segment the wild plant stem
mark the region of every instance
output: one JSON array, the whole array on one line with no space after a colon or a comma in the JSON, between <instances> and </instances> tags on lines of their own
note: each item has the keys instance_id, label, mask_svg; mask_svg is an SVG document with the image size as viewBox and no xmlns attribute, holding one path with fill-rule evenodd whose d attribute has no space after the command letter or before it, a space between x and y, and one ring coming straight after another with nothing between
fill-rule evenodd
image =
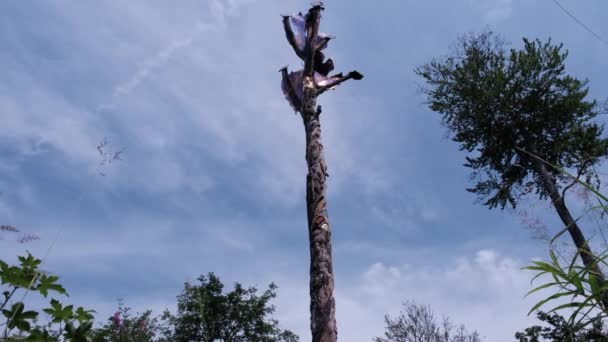
<instances>
[{"instance_id":1,"label":"wild plant stem","mask_svg":"<svg viewBox=\"0 0 608 342\"><path fill-rule=\"evenodd\" d=\"M12 291L6 299L4 303L0 306L0 312L3 309L10 299L15 292L19 287L17 286L15 286Z\"/></svg>"}]
</instances>

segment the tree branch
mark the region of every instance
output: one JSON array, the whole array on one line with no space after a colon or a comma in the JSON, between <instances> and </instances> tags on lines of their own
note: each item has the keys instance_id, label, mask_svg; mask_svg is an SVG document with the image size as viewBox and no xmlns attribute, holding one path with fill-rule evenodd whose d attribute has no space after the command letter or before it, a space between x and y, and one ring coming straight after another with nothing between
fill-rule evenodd
<instances>
[{"instance_id":1,"label":"tree branch","mask_svg":"<svg viewBox=\"0 0 608 342\"><path fill-rule=\"evenodd\" d=\"M315 44L315 40L318 34L320 22L320 13L324 8L321 2L313 6L309 11L306 17L306 38L304 56L304 76L313 77L314 69L314 60L315 54L317 50Z\"/></svg>"},{"instance_id":2,"label":"tree branch","mask_svg":"<svg viewBox=\"0 0 608 342\"><path fill-rule=\"evenodd\" d=\"M571 183L564 187L562 191L561 197L565 199L565 194L567 190L573 186L578 183L582 174L592 159L588 158L587 159L583 161L580 167L577 171L577 175L576 177Z\"/></svg>"},{"instance_id":3,"label":"tree branch","mask_svg":"<svg viewBox=\"0 0 608 342\"><path fill-rule=\"evenodd\" d=\"M336 38L332 36L324 36L323 38L322 36L316 44L314 44L315 51L323 49L331 39L332 39Z\"/></svg>"},{"instance_id":4,"label":"tree branch","mask_svg":"<svg viewBox=\"0 0 608 342\"><path fill-rule=\"evenodd\" d=\"M358 72L357 70L349 72L346 76L339 76L338 79L331 82L323 86L319 87L318 92L319 95L332 88L350 79L359 80L363 78L363 75Z\"/></svg>"},{"instance_id":5,"label":"tree branch","mask_svg":"<svg viewBox=\"0 0 608 342\"><path fill-rule=\"evenodd\" d=\"M289 21L291 16L287 15L282 15L283 19L283 25L286 36L288 42L292 47L297 56L304 60L305 58L304 51L299 48L297 44L295 39L295 35L292 29Z\"/></svg>"},{"instance_id":6,"label":"tree branch","mask_svg":"<svg viewBox=\"0 0 608 342\"><path fill-rule=\"evenodd\" d=\"M334 64L332 59L328 57L327 61L324 61L325 57L324 53L321 51L317 51L314 58L314 71L324 76L327 76L334 68Z\"/></svg>"},{"instance_id":7,"label":"tree branch","mask_svg":"<svg viewBox=\"0 0 608 342\"><path fill-rule=\"evenodd\" d=\"M0 310L2 310L8 302L12 296L19 287L18 286L14 286L13 290L10 293L6 298L4 302L0 307Z\"/></svg>"},{"instance_id":8,"label":"tree branch","mask_svg":"<svg viewBox=\"0 0 608 342\"><path fill-rule=\"evenodd\" d=\"M297 95L294 88L293 87L288 75L287 66L285 66L278 71L282 73L282 81L284 82L286 91L287 92L286 96L287 96L289 100L295 108L301 108L302 105L300 100Z\"/></svg>"}]
</instances>

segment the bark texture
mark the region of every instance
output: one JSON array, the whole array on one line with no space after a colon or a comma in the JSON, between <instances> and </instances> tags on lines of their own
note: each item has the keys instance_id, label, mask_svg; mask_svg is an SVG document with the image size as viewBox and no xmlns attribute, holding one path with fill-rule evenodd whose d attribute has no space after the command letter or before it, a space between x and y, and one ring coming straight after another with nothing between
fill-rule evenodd
<instances>
[{"instance_id":1,"label":"bark texture","mask_svg":"<svg viewBox=\"0 0 608 342\"><path fill-rule=\"evenodd\" d=\"M314 59L317 48L313 43L318 34L321 6L310 8L307 19L306 26L307 35L305 48L302 108L301 112L305 128L306 138L306 157L308 169L307 180L307 208L309 232L309 242L311 262L310 271L310 287L311 333L313 342L337 342L337 329L335 317L335 300L333 295L334 283L331 243L331 234L326 203L326 166L324 158L319 117L321 110L316 104L317 91L314 81Z\"/></svg>"},{"instance_id":2,"label":"bark texture","mask_svg":"<svg viewBox=\"0 0 608 342\"><path fill-rule=\"evenodd\" d=\"M309 242L311 262L310 267L310 298L311 324L312 342L337 342L337 329L335 315L335 301L333 296L334 284L331 238L331 230L328 215L326 199L326 167L321 139L321 130L319 118L320 107L316 107L316 92L314 88L306 87L306 82L311 81L305 78L303 107L302 114L305 128L306 140L306 158L308 169L306 190L307 212L309 232Z\"/></svg>"},{"instance_id":3,"label":"bark texture","mask_svg":"<svg viewBox=\"0 0 608 342\"><path fill-rule=\"evenodd\" d=\"M300 112L304 123L306 139L306 158L308 170L306 186L307 217L308 221L310 258L310 305L311 319L310 323L313 342L337 342L337 328L335 315L334 284L331 238L331 230L328 215L326 199L326 185L327 169L324 158L320 122L321 107L317 105L316 100L319 95L350 79L360 80L364 77L358 71L351 71L345 77L341 73L328 78L324 77L334 68L332 59L325 61L325 56L320 50L324 49L331 37L324 34L319 35L320 13L324 9L321 3L312 6L304 18L301 13L296 16L283 16L283 24L287 40L298 57L305 61L303 70L289 75L286 67L281 68L283 93L293 108ZM292 25L296 25L299 30L293 30ZM298 81L300 72L302 76L301 83ZM305 30L305 37L301 34Z\"/></svg>"}]
</instances>

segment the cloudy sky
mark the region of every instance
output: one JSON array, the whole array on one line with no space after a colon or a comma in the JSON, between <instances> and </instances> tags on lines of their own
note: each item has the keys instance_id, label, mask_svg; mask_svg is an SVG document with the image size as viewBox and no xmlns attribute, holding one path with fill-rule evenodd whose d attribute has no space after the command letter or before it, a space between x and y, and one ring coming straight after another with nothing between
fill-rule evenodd
<instances>
[{"instance_id":1,"label":"cloudy sky","mask_svg":"<svg viewBox=\"0 0 608 342\"><path fill-rule=\"evenodd\" d=\"M66 301L96 309L101 322L114 312L118 297L137 311L175 309L175 296L181 292L184 282L215 271L228 286L236 281L264 289L272 280L279 286L276 319L309 341L308 284L309 257L304 197L306 171L303 126L281 94L279 68L288 63L295 70L301 65L284 38L279 14L307 11L309 1L283 0L81 1L0 1L0 173L0 222L40 236L41 240L22 245L6 234L0 242L0 258L13 262L26 248L41 259L54 241L44 268L59 275L72 296ZM332 224L338 325L340 341L368 341L384 332L383 314L397 314L402 300L431 305L435 311L480 332L487 341L511 341L514 333L536 322L525 314L539 297L524 299L532 274L519 270L533 258L546 256L546 248L521 221L521 215L539 219L553 232L560 226L547 202L528 201L524 212L490 210L475 203L475 197L464 190L470 183L457 145L446 138L437 114L426 109L413 68L447 53L458 35L489 27L520 48L522 36L563 42L569 51L568 72L590 80L591 97L603 100L608 92L607 46L571 19L550 0L391 0L365 1L327 0L321 30L336 36L326 53L335 59L337 71L360 70L366 77L361 81L350 81L321 97L323 138L329 170L328 207ZM608 38L605 20L607 2L562 0L562 4L602 37ZM103 157L122 150L122 160L109 163ZM105 138L104 156L96 148Z\"/></svg>"}]
</instances>

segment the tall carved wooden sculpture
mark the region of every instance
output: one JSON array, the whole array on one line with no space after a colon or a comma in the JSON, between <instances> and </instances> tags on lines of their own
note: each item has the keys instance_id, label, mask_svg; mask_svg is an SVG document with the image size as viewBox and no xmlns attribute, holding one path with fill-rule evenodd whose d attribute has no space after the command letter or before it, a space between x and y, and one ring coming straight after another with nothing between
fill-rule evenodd
<instances>
[{"instance_id":1,"label":"tall carved wooden sculpture","mask_svg":"<svg viewBox=\"0 0 608 342\"><path fill-rule=\"evenodd\" d=\"M306 15L283 15L283 25L287 39L298 57L304 61L304 69L288 74L287 67L281 68L283 93L294 110L302 115L306 136L306 159L308 167L306 194L311 262L310 272L311 328L313 342L335 342L337 338L337 330L335 318L335 303L333 295L334 284L331 243L331 232L326 205L326 166L324 158L319 117L321 113L321 106L316 105L317 96L349 79L361 80L364 76L354 70L344 76L340 73L332 76L327 76L334 68L332 59L325 60L323 51L332 37L318 32L321 12L324 8L321 2L312 6Z\"/></svg>"}]
</instances>

